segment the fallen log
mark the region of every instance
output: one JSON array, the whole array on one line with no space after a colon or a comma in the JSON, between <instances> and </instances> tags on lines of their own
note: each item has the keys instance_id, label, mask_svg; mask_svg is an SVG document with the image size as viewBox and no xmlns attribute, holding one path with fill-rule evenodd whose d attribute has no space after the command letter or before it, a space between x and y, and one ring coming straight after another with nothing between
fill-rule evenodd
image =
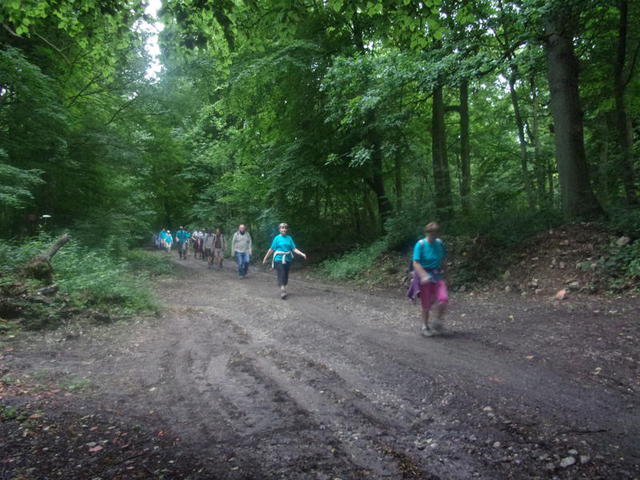
<instances>
[{"instance_id":1,"label":"fallen log","mask_svg":"<svg viewBox=\"0 0 640 480\"><path fill-rule=\"evenodd\" d=\"M27 278L31 278L39 280L49 284L53 282L53 269L50 262L52 258L72 237L68 234L64 234L56 239L56 240L47 251L33 257L21 271L21 276Z\"/></svg>"}]
</instances>

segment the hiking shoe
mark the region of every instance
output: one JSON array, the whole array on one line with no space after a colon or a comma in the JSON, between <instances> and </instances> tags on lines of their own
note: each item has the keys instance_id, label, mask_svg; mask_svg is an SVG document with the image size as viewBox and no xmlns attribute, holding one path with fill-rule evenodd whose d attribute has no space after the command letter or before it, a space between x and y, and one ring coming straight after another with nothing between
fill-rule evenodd
<instances>
[{"instance_id":1,"label":"hiking shoe","mask_svg":"<svg viewBox=\"0 0 640 480\"><path fill-rule=\"evenodd\" d=\"M445 331L445 329L442 323L438 321L439 322L433 322L431 328L435 333L440 334L444 333Z\"/></svg>"},{"instance_id":2,"label":"hiking shoe","mask_svg":"<svg viewBox=\"0 0 640 480\"><path fill-rule=\"evenodd\" d=\"M285 298L286 300L287 294L287 293L283 291L282 291L280 295L280 298L284 300Z\"/></svg>"},{"instance_id":3,"label":"hiking shoe","mask_svg":"<svg viewBox=\"0 0 640 480\"><path fill-rule=\"evenodd\" d=\"M430 328L424 325L423 325L421 329L421 333L423 337L432 337L434 334L433 330Z\"/></svg>"}]
</instances>

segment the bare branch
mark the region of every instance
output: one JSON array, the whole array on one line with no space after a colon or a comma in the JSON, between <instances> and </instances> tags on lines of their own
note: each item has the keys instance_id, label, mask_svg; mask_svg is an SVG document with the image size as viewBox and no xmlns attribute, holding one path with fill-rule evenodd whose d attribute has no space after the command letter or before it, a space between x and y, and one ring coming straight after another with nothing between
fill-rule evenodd
<instances>
[{"instance_id":1,"label":"bare branch","mask_svg":"<svg viewBox=\"0 0 640 480\"><path fill-rule=\"evenodd\" d=\"M52 43L47 39L41 35L34 31L34 35L40 39L57 52L63 57L67 64L71 65L71 62L61 49Z\"/></svg>"},{"instance_id":2,"label":"bare branch","mask_svg":"<svg viewBox=\"0 0 640 480\"><path fill-rule=\"evenodd\" d=\"M624 80L624 84L625 88L629 84L633 77L633 75L637 61L640 55L640 42L639 42L634 52L629 68L627 77L625 81Z\"/></svg>"},{"instance_id":3,"label":"bare branch","mask_svg":"<svg viewBox=\"0 0 640 480\"><path fill-rule=\"evenodd\" d=\"M116 110L110 119L106 122L105 126L109 125L113 122L114 122L118 115L123 111L134 103L139 97L140 96L136 96L123 104Z\"/></svg>"},{"instance_id":4,"label":"bare branch","mask_svg":"<svg viewBox=\"0 0 640 480\"><path fill-rule=\"evenodd\" d=\"M26 38L14 32L7 24L3 23L2 24L3 28L11 35L16 38L23 39L23 40L26 39Z\"/></svg>"}]
</instances>

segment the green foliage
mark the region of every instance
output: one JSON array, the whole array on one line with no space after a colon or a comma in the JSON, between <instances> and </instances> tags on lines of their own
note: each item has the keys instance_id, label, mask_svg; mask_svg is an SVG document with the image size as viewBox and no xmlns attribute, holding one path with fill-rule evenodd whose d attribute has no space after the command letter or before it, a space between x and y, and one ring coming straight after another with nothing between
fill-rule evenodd
<instances>
[{"instance_id":1,"label":"green foliage","mask_svg":"<svg viewBox=\"0 0 640 480\"><path fill-rule=\"evenodd\" d=\"M16 407L9 405L0 405L0 419L3 421L10 421L14 420L18 418L20 413ZM0 381L6 383L10 383L11 378L7 375L0 379Z\"/></svg>"},{"instance_id":2,"label":"green foliage","mask_svg":"<svg viewBox=\"0 0 640 480\"><path fill-rule=\"evenodd\" d=\"M636 207L629 208L614 208L608 211L609 216L608 227L618 234L628 236L635 239L640 238L640 208Z\"/></svg>"},{"instance_id":3,"label":"green foliage","mask_svg":"<svg viewBox=\"0 0 640 480\"><path fill-rule=\"evenodd\" d=\"M464 221L457 221L447 225L447 233L454 235L473 235L492 239L500 248L511 248L523 242L532 236L541 232L557 226L563 223L563 219L561 213L557 211L545 211L541 212L525 210L515 211L509 209L496 212L490 216L477 216Z\"/></svg>"},{"instance_id":4,"label":"green foliage","mask_svg":"<svg viewBox=\"0 0 640 480\"><path fill-rule=\"evenodd\" d=\"M359 248L334 259L327 260L321 264L321 272L329 278L337 280L350 280L355 279L365 270L371 267L377 261L379 257L386 249L386 244L384 240L379 240L363 248Z\"/></svg>"},{"instance_id":5,"label":"green foliage","mask_svg":"<svg viewBox=\"0 0 640 480\"><path fill-rule=\"evenodd\" d=\"M6 231L7 223L21 210L33 205L40 186L44 184L44 172L43 163L46 156L49 161L64 154L64 141L62 137L66 120L58 100L54 83L16 49L6 46L0 50L0 133L0 213L0 221L4 220Z\"/></svg>"},{"instance_id":6,"label":"green foliage","mask_svg":"<svg viewBox=\"0 0 640 480\"><path fill-rule=\"evenodd\" d=\"M463 221L452 222L444 226L446 238L450 238L449 247L452 257L455 261L454 277L457 284L473 284L482 279L495 279L511 261L510 253L525 241L533 236L563 223L561 212L549 211L542 212L505 210L490 216L473 217Z\"/></svg>"},{"instance_id":7,"label":"green foliage","mask_svg":"<svg viewBox=\"0 0 640 480\"><path fill-rule=\"evenodd\" d=\"M93 386L92 381L86 378L81 378L77 376L73 375L69 375L60 380L60 386L65 390L73 392L84 391L92 388Z\"/></svg>"},{"instance_id":8,"label":"green foliage","mask_svg":"<svg viewBox=\"0 0 640 480\"><path fill-rule=\"evenodd\" d=\"M152 278L161 275L166 275L172 273L174 270L174 266L170 259L163 255L158 255L153 252L140 249L135 249L125 252L124 257L127 263L127 267L131 272L144 275L148 275Z\"/></svg>"},{"instance_id":9,"label":"green foliage","mask_svg":"<svg viewBox=\"0 0 640 480\"><path fill-rule=\"evenodd\" d=\"M51 244L52 238L46 235L40 235L39 237L29 238L23 242L11 241L0 241L0 269L5 275L10 274L14 274L32 258L46 250L47 246Z\"/></svg>"},{"instance_id":10,"label":"green foliage","mask_svg":"<svg viewBox=\"0 0 640 480\"><path fill-rule=\"evenodd\" d=\"M60 286L61 290L69 293L78 305L109 310L117 313L128 314L155 309L156 305L153 297L144 279L130 273L126 263L111 256L107 250L90 249L81 246L76 243L72 243L65 246L54 258L52 263L55 274L55 279Z\"/></svg>"},{"instance_id":11,"label":"green foliage","mask_svg":"<svg viewBox=\"0 0 640 480\"><path fill-rule=\"evenodd\" d=\"M128 253L126 259L116 257L106 249L88 248L73 240L63 247L53 258L54 280L60 287L61 292L67 293L74 304L82 309L87 307L118 315L125 315L158 309L157 302L149 288L151 276L171 272L168 260L154 255L148 252L133 251ZM45 251L53 240L48 236L42 235L24 242L0 242L0 265L6 276L1 279L5 283L12 281L20 268L36 255Z\"/></svg>"},{"instance_id":12,"label":"green foliage","mask_svg":"<svg viewBox=\"0 0 640 480\"><path fill-rule=\"evenodd\" d=\"M624 281L640 279L640 242L637 241L630 244L617 247L612 247L611 252L608 256L601 259L600 262L603 269L604 273L611 277L620 279Z\"/></svg>"},{"instance_id":13,"label":"green foliage","mask_svg":"<svg viewBox=\"0 0 640 480\"><path fill-rule=\"evenodd\" d=\"M161 41L164 72L158 79L145 79L144 33L134 25L144 17L141 2L7 0L0 6L0 194L0 231L7 236L34 233L38 216L51 213L49 229L72 229L80 244L97 248L97 257L82 253L101 270L127 271L115 258L132 255L131 263L160 272L167 266L129 250L133 245L147 242L151 231L185 224L201 227L249 225L258 244L268 243L274 225L283 220L292 224L298 242L318 258L367 244L325 267L339 278L354 277L384 249L404 251L420 236L423 224L436 218L435 202L444 182L435 180L433 89L443 89L446 159L455 221L445 224L445 234L479 240L486 250L509 248L531 234L557 224L560 196L543 40L545 18L562 7L575 9L581 3L538 0L491 2L329 0L325 2L263 2L175 0L163 4ZM616 213L624 196L611 81L612 61L616 56L618 8L590 1L576 18L574 41L579 60L590 67L581 74L588 156L598 196ZM626 65L628 116L638 119L640 82L633 55L639 42L638 33L629 28ZM461 83L469 86L470 170L463 166ZM120 286L95 272L85 279L94 291L104 284L104 304L121 297ZM612 227L636 237L640 223L634 211L613 214ZM512 95L517 96L525 134L519 142ZM489 258L471 255L470 268L491 269ZM630 26L638 23L638 5L630 7ZM532 186L533 198L527 197L524 186Z\"/></svg>"},{"instance_id":14,"label":"green foliage","mask_svg":"<svg viewBox=\"0 0 640 480\"><path fill-rule=\"evenodd\" d=\"M7 157L6 152L0 148L0 208L11 209L20 209L25 207L29 201L33 199L32 188L44 182L40 176L42 172L37 170L25 170L14 167L3 162Z\"/></svg>"},{"instance_id":15,"label":"green foliage","mask_svg":"<svg viewBox=\"0 0 640 480\"><path fill-rule=\"evenodd\" d=\"M630 244L620 246L616 245L611 245L604 255L596 260L582 262L578 264L578 268L587 271L594 271L598 273L601 282L608 288L614 291L618 291L625 290L635 285L637 287L640 280L640 242L636 241Z\"/></svg>"},{"instance_id":16,"label":"green foliage","mask_svg":"<svg viewBox=\"0 0 640 480\"><path fill-rule=\"evenodd\" d=\"M636 281L640 279L640 242L637 241L631 244L621 247L616 258L619 258L622 264L622 270L623 276Z\"/></svg>"}]
</instances>

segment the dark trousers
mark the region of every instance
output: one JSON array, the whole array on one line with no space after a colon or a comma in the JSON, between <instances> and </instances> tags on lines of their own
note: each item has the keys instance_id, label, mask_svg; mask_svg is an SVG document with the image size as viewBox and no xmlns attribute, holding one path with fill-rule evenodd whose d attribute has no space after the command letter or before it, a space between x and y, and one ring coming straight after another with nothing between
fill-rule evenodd
<instances>
[{"instance_id":1,"label":"dark trousers","mask_svg":"<svg viewBox=\"0 0 640 480\"><path fill-rule=\"evenodd\" d=\"M278 286L286 286L288 283L289 270L290 268L290 263L275 262L275 268L277 272Z\"/></svg>"}]
</instances>

